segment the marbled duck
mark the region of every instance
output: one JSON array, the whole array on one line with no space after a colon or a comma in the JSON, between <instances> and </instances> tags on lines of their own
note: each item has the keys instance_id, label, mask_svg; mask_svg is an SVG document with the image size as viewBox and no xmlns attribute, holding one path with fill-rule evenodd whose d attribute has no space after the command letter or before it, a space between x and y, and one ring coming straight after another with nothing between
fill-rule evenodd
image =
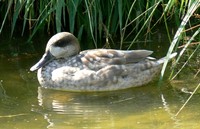
<instances>
[{"instance_id":1,"label":"marbled duck","mask_svg":"<svg viewBox=\"0 0 200 129\"><path fill-rule=\"evenodd\" d=\"M141 86L151 81L159 72L161 68L163 63L168 57L164 57L158 60L148 56L152 54L152 51L144 50L125 50L103 49L96 49L81 51L80 53L80 48L79 43L76 37L72 34L68 32L62 32L55 35L49 40L47 44L45 53L38 63L31 67L31 71L38 70L37 75L39 82L42 87L61 90L76 91L107 91L123 89L131 87ZM174 52L169 58L171 59L177 55Z\"/></svg>"}]
</instances>

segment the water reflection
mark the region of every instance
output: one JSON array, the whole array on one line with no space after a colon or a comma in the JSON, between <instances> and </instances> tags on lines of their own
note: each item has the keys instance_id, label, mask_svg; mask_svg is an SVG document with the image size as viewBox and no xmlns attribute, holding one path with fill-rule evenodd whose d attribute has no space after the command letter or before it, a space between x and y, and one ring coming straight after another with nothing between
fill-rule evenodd
<instances>
[{"instance_id":1,"label":"water reflection","mask_svg":"<svg viewBox=\"0 0 200 129\"><path fill-rule=\"evenodd\" d=\"M174 121L174 126L172 127L179 128L181 124L180 125L180 120L176 118L176 114L171 111L170 106L166 100L163 94L161 94L161 99L163 103L163 108L169 115L172 121Z\"/></svg>"},{"instance_id":2,"label":"water reflection","mask_svg":"<svg viewBox=\"0 0 200 129\"><path fill-rule=\"evenodd\" d=\"M58 91L46 89L39 87L38 90L38 103L39 107L33 107L32 111L42 114L44 118L48 123L47 128L60 128L64 127L79 128L109 128L113 129L118 128L134 128L143 127L141 128L151 127L155 128L160 126L159 124L163 122L163 120L167 122L167 124L172 125L171 127L180 127L180 122L175 116L174 109L178 107L173 107L173 103L168 103L167 100L169 96L165 96L166 92L164 92L158 88L153 87L147 87L130 89L122 91L98 93L74 93L62 91Z\"/></svg>"},{"instance_id":3,"label":"water reflection","mask_svg":"<svg viewBox=\"0 0 200 129\"><path fill-rule=\"evenodd\" d=\"M115 123L116 115L118 115L117 111L119 107L115 104L124 102L130 100L134 98L133 95L125 93L126 92L119 93L115 92L111 93L73 93L59 91L49 90L42 88L38 88L38 102L41 107L43 107L43 109L48 110L44 117L49 123L48 127L56 127L67 125L67 127L71 126L75 127L90 128L104 128L101 126L106 125L106 128L115 128Z\"/></svg>"}]
</instances>

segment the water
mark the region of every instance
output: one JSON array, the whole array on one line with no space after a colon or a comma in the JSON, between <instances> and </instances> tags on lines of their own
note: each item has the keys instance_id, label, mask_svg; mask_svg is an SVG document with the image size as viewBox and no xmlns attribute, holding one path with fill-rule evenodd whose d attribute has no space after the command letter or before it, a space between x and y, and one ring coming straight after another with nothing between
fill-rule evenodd
<instances>
[{"instance_id":1,"label":"water","mask_svg":"<svg viewBox=\"0 0 200 129\"><path fill-rule=\"evenodd\" d=\"M164 81L160 87L157 80L145 86L141 87L112 92L90 93L78 93L45 89L40 87L36 77L36 73L32 72L29 72L29 68L35 63L36 63L40 55L37 56L27 55L18 56L14 57L6 56L2 54L0 58L0 128L5 129L25 129L29 128L34 129L42 129L46 128L55 129L128 129L164 129L168 128L195 129L199 128L200 110L199 112L200 102L200 96L198 92L194 95L187 105L183 109L178 116L175 116L178 111L188 98L190 96L190 92L197 86L199 79L195 78L189 82L183 80L177 80L172 82ZM189 78L185 74L185 78Z\"/></svg>"},{"instance_id":2,"label":"water","mask_svg":"<svg viewBox=\"0 0 200 129\"><path fill-rule=\"evenodd\" d=\"M40 87L37 81L36 73L30 73L29 68L36 60L31 57L23 56L27 58L11 58L1 57L1 61L0 65L1 71L0 77L1 81L0 95L1 99L0 104L0 128L7 128L24 129L28 127L35 128L48 128L63 129L67 127L72 129L81 128L89 128L93 129L95 128L116 129L157 128L198 128L200 115L199 108L199 94L195 94L180 114L176 117L174 116L187 99L190 94L181 92L181 90L172 87L172 84L166 81L162 85L162 87L158 87L156 81L143 87L133 88L125 90L112 92L92 93L77 93L44 89Z\"/></svg>"}]
</instances>

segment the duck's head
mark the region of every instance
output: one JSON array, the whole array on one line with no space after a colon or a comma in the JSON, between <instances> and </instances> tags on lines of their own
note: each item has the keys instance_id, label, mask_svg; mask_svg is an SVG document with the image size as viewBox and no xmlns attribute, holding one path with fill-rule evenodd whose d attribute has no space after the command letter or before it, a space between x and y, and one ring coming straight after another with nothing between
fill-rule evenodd
<instances>
[{"instance_id":1,"label":"duck's head","mask_svg":"<svg viewBox=\"0 0 200 129\"><path fill-rule=\"evenodd\" d=\"M63 58L67 58L75 55L79 53L80 49L79 42L78 44L78 39L72 34L68 32L61 32L51 37L46 46L46 49L44 54L41 59L40 59L38 63L37 63L29 69L32 71L34 71L42 67L52 60L54 59Z\"/></svg>"}]
</instances>

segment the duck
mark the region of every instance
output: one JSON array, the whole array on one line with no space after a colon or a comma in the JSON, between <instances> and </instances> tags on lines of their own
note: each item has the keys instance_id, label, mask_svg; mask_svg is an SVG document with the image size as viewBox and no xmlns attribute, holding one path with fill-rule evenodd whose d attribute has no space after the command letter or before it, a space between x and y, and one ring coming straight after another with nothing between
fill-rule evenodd
<instances>
[{"instance_id":1,"label":"duck","mask_svg":"<svg viewBox=\"0 0 200 129\"><path fill-rule=\"evenodd\" d=\"M40 85L45 88L58 90L71 91L83 92L100 91L110 91L126 89L128 88L142 86L152 81L154 77L158 74L162 67L162 65L166 59L171 59L175 57L177 53L171 54L168 58L164 57L158 60L149 56L154 52L149 50L127 50L105 49L92 49L88 50L80 51L80 47L78 39L70 32L59 32L50 38L47 43L45 52L41 59L34 65L30 69L30 71L37 71L37 77Z\"/></svg>"}]
</instances>

